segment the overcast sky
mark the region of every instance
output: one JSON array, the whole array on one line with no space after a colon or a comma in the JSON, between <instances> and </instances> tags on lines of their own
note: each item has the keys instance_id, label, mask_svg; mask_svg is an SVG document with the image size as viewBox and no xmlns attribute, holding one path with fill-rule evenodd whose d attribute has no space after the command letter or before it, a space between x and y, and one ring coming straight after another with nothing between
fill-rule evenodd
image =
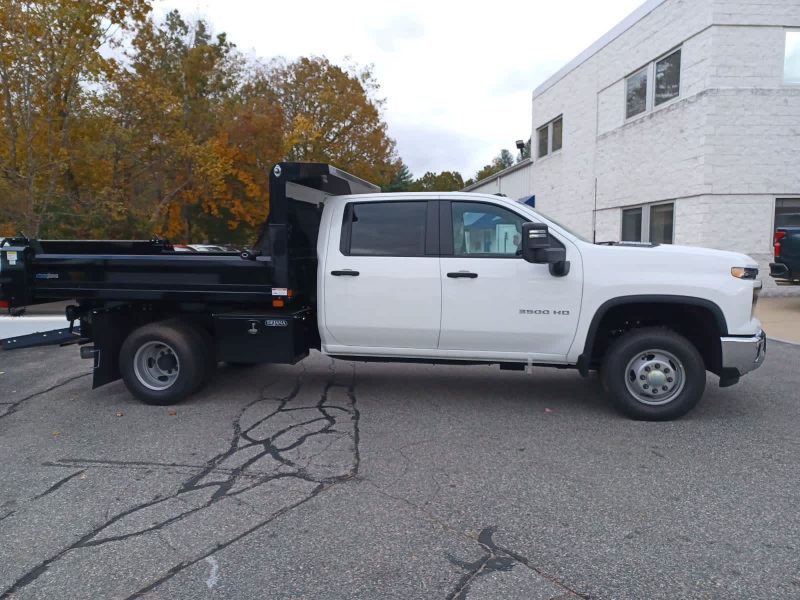
<instances>
[{"instance_id":1,"label":"overcast sky","mask_svg":"<svg viewBox=\"0 0 800 600\"><path fill-rule=\"evenodd\" d=\"M205 17L216 33L225 32L241 51L267 59L277 56L325 55L335 63L349 59L361 65L372 64L386 102L385 116L391 136L397 141L398 152L416 177L429 171L458 170L466 180L504 148L515 152L514 141L531 136L531 90L643 3L639 0L584 0L480 2L438 2L431 0L406 0L402 2L307 0L284 2L249 0L155 0L156 19L175 7L187 18Z\"/></svg>"}]
</instances>

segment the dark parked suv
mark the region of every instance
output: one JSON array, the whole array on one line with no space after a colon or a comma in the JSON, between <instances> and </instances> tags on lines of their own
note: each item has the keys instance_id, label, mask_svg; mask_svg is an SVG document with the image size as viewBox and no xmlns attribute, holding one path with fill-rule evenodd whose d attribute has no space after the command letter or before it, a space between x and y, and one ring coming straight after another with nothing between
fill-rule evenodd
<instances>
[{"instance_id":1,"label":"dark parked suv","mask_svg":"<svg viewBox=\"0 0 800 600\"><path fill-rule=\"evenodd\" d=\"M774 239L774 262L770 262L770 275L775 278L777 283L783 285L800 285L800 226L787 226L776 228Z\"/></svg>"}]
</instances>

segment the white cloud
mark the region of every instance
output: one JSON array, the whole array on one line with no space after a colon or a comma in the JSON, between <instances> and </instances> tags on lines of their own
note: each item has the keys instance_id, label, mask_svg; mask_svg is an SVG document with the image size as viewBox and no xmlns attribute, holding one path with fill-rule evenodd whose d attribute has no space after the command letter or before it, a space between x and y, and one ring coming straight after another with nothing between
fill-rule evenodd
<instances>
[{"instance_id":1,"label":"white cloud","mask_svg":"<svg viewBox=\"0 0 800 600\"><path fill-rule=\"evenodd\" d=\"M246 0L155 0L156 16L176 7L187 17L205 17L218 33L224 31L241 50L267 59L276 56L324 55L338 63L348 57L361 65L372 64L386 102L385 116L403 159L417 177L426 171L459 170L466 180L503 148L514 151L514 140L531 136L531 90L635 9L642 0L566 0L559 2L510 1L496 5L484 2L433 2L429 0L405 0L400 14L394 4L360 0L312 0L291 4Z\"/></svg>"},{"instance_id":2,"label":"white cloud","mask_svg":"<svg viewBox=\"0 0 800 600\"><path fill-rule=\"evenodd\" d=\"M378 47L386 52L393 52L401 47L401 42L407 40L411 40L423 37L424 33L424 28L422 24L415 16L408 14L397 15L388 19L385 24L380 27L373 30L373 37L375 42Z\"/></svg>"}]
</instances>

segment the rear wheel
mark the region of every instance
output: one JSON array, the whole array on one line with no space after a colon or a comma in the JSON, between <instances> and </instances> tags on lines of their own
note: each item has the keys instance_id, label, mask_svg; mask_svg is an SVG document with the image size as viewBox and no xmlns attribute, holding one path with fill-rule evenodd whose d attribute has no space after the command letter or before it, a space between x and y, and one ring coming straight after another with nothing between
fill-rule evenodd
<instances>
[{"instance_id":1,"label":"rear wheel","mask_svg":"<svg viewBox=\"0 0 800 600\"><path fill-rule=\"evenodd\" d=\"M169 405L180 401L198 389L204 382L208 364L207 347L201 334L191 327L178 321L171 320L142 326L131 333L122 345L119 364L122 377L129 390L144 403L156 405Z\"/></svg>"},{"instance_id":2,"label":"rear wheel","mask_svg":"<svg viewBox=\"0 0 800 600\"><path fill-rule=\"evenodd\" d=\"M604 386L616 407L628 416L635 419L659 421L679 418L691 410L699 401L704 391L706 377L703 359L692 343L684 337L672 331L660 328L644 328L628 332L611 345L605 358L601 374Z\"/></svg>"}]
</instances>

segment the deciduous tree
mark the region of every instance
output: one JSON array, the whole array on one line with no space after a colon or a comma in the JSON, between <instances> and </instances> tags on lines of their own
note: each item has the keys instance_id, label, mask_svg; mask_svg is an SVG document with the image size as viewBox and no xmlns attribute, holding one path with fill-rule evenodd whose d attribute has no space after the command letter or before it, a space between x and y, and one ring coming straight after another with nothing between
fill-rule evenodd
<instances>
[{"instance_id":1,"label":"deciduous tree","mask_svg":"<svg viewBox=\"0 0 800 600\"><path fill-rule=\"evenodd\" d=\"M456 171L443 171L439 173L426 172L422 177L415 181L411 188L412 191L456 191L460 190L465 186L461 175Z\"/></svg>"},{"instance_id":2,"label":"deciduous tree","mask_svg":"<svg viewBox=\"0 0 800 600\"><path fill-rule=\"evenodd\" d=\"M0 225L6 232L18 228L36 236L57 230L60 213L65 210L71 212L71 203L79 197L80 189L72 167L76 124L82 111L88 110L88 100L116 68L116 62L100 51L119 32L135 27L144 21L150 8L149 0L6 0L0 4L0 85L2 96L2 134L0 142L0 187L5 199L0 208Z\"/></svg>"},{"instance_id":3,"label":"deciduous tree","mask_svg":"<svg viewBox=\"0 0 800 600\"><path fill-rule=\"evenodd\" d=\"M318 162L328 162L379 185L389 184L398 169L394 140L388 136L386 124L382 117L383 100L377 97L379 87L369 67L342 67L334 64L324 57L304 57L292 62L277 60L267 65L247 88L250 93L264 93L283 112L284 155L287 160Z\"/></svg>"}]
</instances>

